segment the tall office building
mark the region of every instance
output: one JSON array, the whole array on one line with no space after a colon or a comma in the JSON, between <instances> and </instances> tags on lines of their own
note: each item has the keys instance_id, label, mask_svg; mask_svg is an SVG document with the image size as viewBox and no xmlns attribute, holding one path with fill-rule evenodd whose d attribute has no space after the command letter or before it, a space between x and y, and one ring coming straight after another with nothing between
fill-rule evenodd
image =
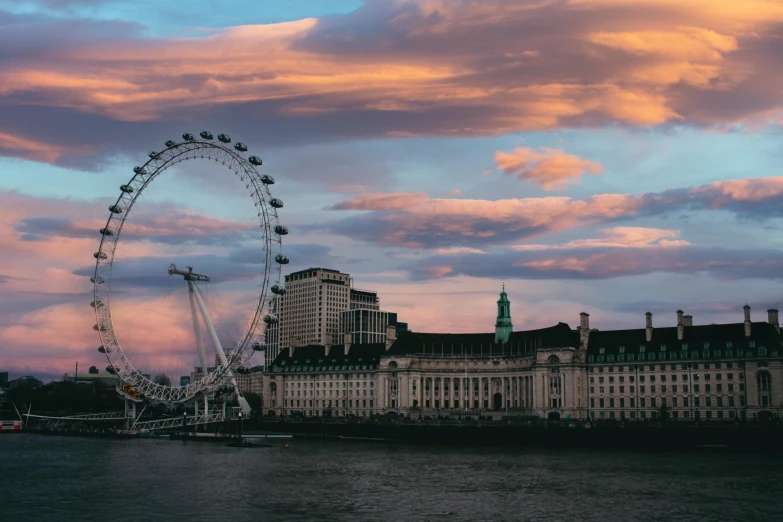
<instances>
[{"instance_id":1,"label":"tall office building","mask_svg":"<svg viewBox=\"0 0 783 522\"><path fill-rule=\"evenodd\" d=\"M340 312L349 309L350 301L351 276L335 270L320 268L310 268L285 276L286 295L278 300L279 312L279 328L278 351L286 348L312 344L325 345L343 341L339 337Z\"/></svg>"}]
</instances>

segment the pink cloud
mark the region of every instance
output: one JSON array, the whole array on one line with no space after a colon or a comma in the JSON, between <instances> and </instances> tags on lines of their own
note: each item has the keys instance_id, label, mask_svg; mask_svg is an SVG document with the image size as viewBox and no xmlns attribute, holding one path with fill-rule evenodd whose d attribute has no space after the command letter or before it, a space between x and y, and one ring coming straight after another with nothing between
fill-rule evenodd
<instances>
[{"instance_id":1,"label":"pink cloud","mask_svg":"<svg viewBox=\"0 0 783 522\"><path fill-rule=\"evenodd\" d=\"M690 242L678 239L680 231L676 230L640 227L613 227L602 230L602 238L596 238L575 240L562 244L545 245L541 244L517 245L511 248L518 251L563 250L601 248L665 248L689 246Z\"/></svg>"},{"instance_id":2,"label":"pink cloud","mask_svg":"<svg viewBox=\"0 0 783 522\"><path fill-rule=\"evenodd\" d=\"M760 219L783 215L783 176L757 179L722 181L699 187L636 195L622 194L599 194L582 200L567 197L515 198L492 200L433 198L423 193L402 193L360 194L335 205L333 209L366 211L361 215L343 220L332 226L335 232L374 243L419 248L449 248L457 246L478 247L489 244L501 244L552 232L627 219L645 215L659 215L681 210L721 209L741 217ZM677 246L682 243L672 237L652 237L662 232L648 230L638 238L644 228L620 228L604 240L624 243L654 241L659 245Z\"/></svg>"},{"instance_id":3,"label":"pink cloud","mask_svg":"<svg viewBox=\"0 0 783 522\"><path fill-rule=\"evenodd\" d=\"M603 173L603 168L599 163L593 162L565 152L559 149L542 148L538 151L529 147L519 147L509 153L498 151L495 155L496 168L502 170L508 175L515 175L520 179L529 181L539 186L545 190L551 190L564 187L586 174L595 175Z\"/></svg>"}]
</instances>

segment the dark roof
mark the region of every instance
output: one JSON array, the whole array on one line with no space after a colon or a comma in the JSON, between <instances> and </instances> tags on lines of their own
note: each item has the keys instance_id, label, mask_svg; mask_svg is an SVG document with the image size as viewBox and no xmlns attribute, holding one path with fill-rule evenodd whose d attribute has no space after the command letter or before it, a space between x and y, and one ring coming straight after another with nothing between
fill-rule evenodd
<instances>
[{"instance_id":1,"label":"dark roof","mask_svg":"<svg viewBox=\"0 0 783 522\"><path fill-rule=\"evenodd\" d=\"M420 354L441 355L468 355L472 356L481 355L507 355L521 353L532 353L536 349L545 348L578 347L579 337L567 324L561 322L554 326L535 330L511 332L509 342L504 344L495 344L495 333L451 334L404 332L400 334L386 355L396 356Z\"/></svg>"},{"instance_id":2,"label":"dark roof","mask_svg":"<svg viewBox=\"0 0 783 522\"><path fill-rule=\"evenodd\" d=\"M749 345L752 340L758 347L777 348L782 338L773 325L765 322L752 322L751 327L751 336L746 338L744 323L685 326L682 340L677 339L677 327L654 328L651 342L646 342L646 329L603 331L591 331L588 343L588 354L599 354L602 347L605 354L619 353L619 347L624 346L624 353L638 353L641 345L645 347L645 351L660 351L661 345L666 345L667 350L682 350L682 344L687 343L687 350L702 350L705 343L710 343L710 349L725 348L727 341L732 343L733 348L751 349Z\"/></svg>"},{"instance_id":3,"label":"dark roof","mask_svg":"<svg viewBox=\"0 0 783 522\"><path fill-rule=\"evenodd\" d=\"M343 345L332 345L328 355L326 355L326 347L321 345L311 345L295 348L293 357L290 356L290 349L283 349L273 362L271 366L280 368L291 367L313 367L313 370L325 371L330 367L354 366L367 366L371 368L377 367L381 356L385 350L385 343L373 343L371 344L356 344L351 346L346 356ZM299 371L310 371L303 368Z\"/></svg>"}]
</instances>

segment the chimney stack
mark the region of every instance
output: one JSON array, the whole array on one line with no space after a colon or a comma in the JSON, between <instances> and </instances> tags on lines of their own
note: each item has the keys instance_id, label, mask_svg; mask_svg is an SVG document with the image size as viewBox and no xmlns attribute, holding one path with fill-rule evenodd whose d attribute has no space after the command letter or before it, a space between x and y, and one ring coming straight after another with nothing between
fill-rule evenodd
<instances>
[{"instance_id":1,"label":"chimney stack","mask_svg":"<svg viewBox=\"0 0 783 522\"><path fill-rule=\"evenodd\" d=\"M683 319L684 326L693 326L693 316L691 315L685 315L684 314Z\"/></svg>"},{"instance_id":2,"label":"chimney stack","mask_svg":"<svg viewBox=\"0 0 783 522\"><path fill-rule=\"evenodd\" d=\"M387 331L385 347L385 351L388 351L397 339L396 326L387 326Z\"/></svg>"},{"instance_id":3,"label":"chimney stack","mask_svg":"<svg viewBox=\"0 0 783 522\"><path fill-rule=\"evenodd\" d=\"M684 336L684 321L683 316L684 312L681 310L676 310L677 320L677 332L678 340L682 340Z\"/></svg>"},{"instance_id":4,"label":"chimney stack","mask_svg":"<svg viewBox=\"0 0 783 522\"><path fill-rule=\"evenodd\" d=\"M747 304L743 306L744 312L744 316L745 336L750 338L751 332L751 326L750 311L751 307Z\"/></svg>"},{"instance_id":5,"label":"chimney stack","mask_svg":"<svg viewBox=\"0 0 783 522\"><path fill-rule=\"evenodd\" d=\"M579 330L580 334L580 342L582 347L586 348L589 340L590 327L589 326L589 314L583 311L580 315L580 326Z\"/></svg>"},{"instance_id":6,"label":"chimney stack","mask_svg":"<svg viewBox=\"0 0 783 522\"><path fill-rule=\"evenodd\" d=\"M349 332L344 335L344 355L347 356L349 352L352 342L352 336Z\"/></svg>"},{"instance_id":7,"label":"chimney stack","mask_svg":"<svg viewBox=\"0 0 783 522\"><path fill-rule=\"evenodd\" d=\"M645 317L646 315L646 342L650 342L652 338L653 329L652 322L652 315L654 315L650 312L646 312Z\"/></svg>"},{"instance_id":8,"label":"chimney stack","mask_svg":"<svg viewBox=\"0 0 783 522\"><path fill-rule=\"evenodd\" d=\"M778 310L773 308L768 310L768 323L776 327L777 332L780 333L780 329L778 315Z\"/></svg>"}]
</instances>

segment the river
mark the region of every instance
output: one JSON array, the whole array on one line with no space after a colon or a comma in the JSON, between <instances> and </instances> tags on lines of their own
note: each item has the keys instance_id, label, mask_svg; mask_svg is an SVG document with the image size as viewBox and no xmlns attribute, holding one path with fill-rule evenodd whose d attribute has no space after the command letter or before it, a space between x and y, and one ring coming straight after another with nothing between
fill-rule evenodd
<instances>
[{"instance_id":1,"label":"river","mask_svg":"<svg viewBox=\"0 0 783 522\"><path fill-rule=\"evenodd\" d=\"M63 437L24 434L0 436L0 520L68 521L72 520L143 521L303 521L570 520L622 521L637 520L780 520L783 515L783 497L780 493L783 459L751 455L597 452L496 448L412 446L370 442L293 439L286 450L281 443L270 448L248 449L201 443L160 440L123 440Z\"/></svg>"}]
</instances>

